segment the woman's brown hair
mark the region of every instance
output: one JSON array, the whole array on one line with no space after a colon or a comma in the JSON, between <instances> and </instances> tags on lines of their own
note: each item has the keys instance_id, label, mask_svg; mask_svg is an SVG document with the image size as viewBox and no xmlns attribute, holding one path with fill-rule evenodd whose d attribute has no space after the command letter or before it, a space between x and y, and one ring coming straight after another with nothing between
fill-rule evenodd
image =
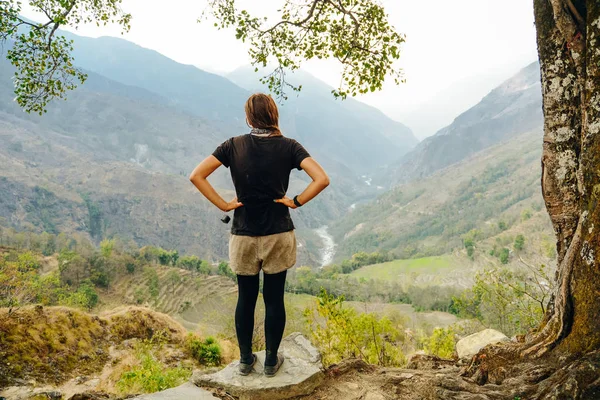
<instances>
[{"instance_id":1,"label":"woman's brown hair","mask_svg":"<svg viewBox=\"0 0 600 400\"><path fill-rule=\"evenodd\" d=\"M251 95L245 105L245 110L247 121L251 127L271 131L273 135L282 135L279 126L279 114L277 106L271 96L261 93Z\"/></svg>"}]
</instances>

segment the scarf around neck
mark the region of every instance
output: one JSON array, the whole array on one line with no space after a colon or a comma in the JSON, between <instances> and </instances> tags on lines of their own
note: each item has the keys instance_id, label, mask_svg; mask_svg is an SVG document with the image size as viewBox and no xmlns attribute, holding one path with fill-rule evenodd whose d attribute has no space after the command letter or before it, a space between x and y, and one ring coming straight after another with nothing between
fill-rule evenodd
<instances>
[{"instance_id":1,"label":"scarf around neck","mask_svg":"<svg viewBox=\"0 0 600 400\"><path fill-rule=\"evenodd\" d=\"M262 137L267 137L271 135L272 135L273 132L269 130L265 129L253 128L250 132L250 134L255 136Z\"/></svg>"}]
</instances>

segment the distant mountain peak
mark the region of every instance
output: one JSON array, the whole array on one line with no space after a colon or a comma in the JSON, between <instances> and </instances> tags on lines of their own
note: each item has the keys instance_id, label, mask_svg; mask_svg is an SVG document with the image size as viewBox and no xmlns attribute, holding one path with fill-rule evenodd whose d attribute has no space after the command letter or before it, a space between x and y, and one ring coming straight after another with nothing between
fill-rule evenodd
<instances>
[{"instance_id":1,"label":"distant mountain peak","mask_svg":"<svg viewBox=\"0 0 600 400\"><path fill-rule=\"evenodd\" d=\"M413 150L399 159L396 163L386 169L379 178L380 182L390 184L390 175L392 185L423 178L439 170L456 163L475 153L520 134L534 130L539 130L541 135L543 122L541 89L539 63L535 62L526 67L494 89L476 105L455 118L452 124L440 130L434 135L424 140Z\"/></svg>"},{"instance_id":2,"label":"distant mountain peak","mask_svg":"<svg viewBox=\"0 0 600 400\"><path fill-rule=\"evenodd\" d=\"M512 93L525 91L535 86L539 87L540 83L540 69L539 62L536 61L521 70L515 75L504 82L496 89L504 93Z\"/></svg>"}]
</instances>

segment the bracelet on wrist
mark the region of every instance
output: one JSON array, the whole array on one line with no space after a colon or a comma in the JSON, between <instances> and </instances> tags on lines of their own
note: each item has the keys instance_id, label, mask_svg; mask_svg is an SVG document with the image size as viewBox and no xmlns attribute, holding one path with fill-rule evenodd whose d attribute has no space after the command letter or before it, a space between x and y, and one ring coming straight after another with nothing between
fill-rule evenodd
<instances>
[{"instance_id":1,"label":"bracelet on wrist","mask_svg":"<svg viewBox=\"0 0 600 400\"><path fill-rule=\"evenodd\" d=\"M302 207L302 204L299 202L298 197L299 196L295 196L293 199L294 204L295 204L297 208Z\"/></svg>"}]
</instances>

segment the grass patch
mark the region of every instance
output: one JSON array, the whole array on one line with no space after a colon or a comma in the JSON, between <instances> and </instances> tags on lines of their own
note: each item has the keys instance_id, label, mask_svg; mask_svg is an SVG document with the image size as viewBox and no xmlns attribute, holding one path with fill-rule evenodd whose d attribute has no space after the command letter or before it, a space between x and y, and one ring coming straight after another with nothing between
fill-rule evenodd
<instances>
[{"instance_id":1,"label":"grass patch","mask_svg":"<svg viewBox=\"0 0 600 400\"><path fill-rule=\"evenodd\" d=\"M447 256L438 256L434 257L428 257L415 259L401 260L396 260L380 264L377 264L363 267L351 273L350 275L357 278L374 279L388 281L402 281L406 275L418 273L419 275L424 274L436 274L442 271L450 269L456 266L451 257Z\"/></svg>"},{"instance_id":2,"label":"grass patch","mask_svg":"<svg viewBox=\"0 0 600 400\"><path fill-rule=\"evenodd\" d=\"M183 344L185 330L180 324L166 315L146 309L129 307L102 317L94 316L78 310L64 307L27 306L10 311L6 308L0 308L0 387L7 386L15 379L34 379L41 383L59 384L77 375L88 375L99 372L108 360L109 347L127 339L154 340L159 336L161 341L179 346Z\"/></svg>"},{"instance_id":3,"label":"grass patch","mask_svg":"<svg viewBox=\"0 0 600 400\"><path fill-rule=\"evenodd\" d=\"M204 365L213 366L217 366L221 364L222 356L222 349L218 342L213 337L209 337L203 340L196 335L190 333L186 339L186 348L190 355L200 363Z\"/></svg>"},{"instance_id":4,"label":"grass patch","mask_svg":"<svg viewBox=\"0 0 600 400\"><path fill-rule=\"evenodd\" d=\"M71 373L76 370L86 374L96 370L107 361L108 344L105 338L107 332L105 324L89 315L79 311L65 308L57 308L49 309L39 306L20 309L9 314L5 309L0 309L0 386L6 385L11 378L19 378L30 377L55 383L61 382Z\"/></svg>"},{"instance_id":5,"label":"grass patch","mask_svg":"<svg viewBox=\"0 0 600 400\"><path fill-rule=\"evenodd\" d=\"M167 336L167 342L172 343L182 342L185 336L186 331L180 324L167 315L149 310L144 308L130 307L125 307L109 314L104 315L110 322L110 328L111 332L118 340L137 339L152 339L157 332Z\"/></svg>"},{"instance_id":6,"label":"grass patch","mask_svg":"<svg viewBox=\"0 0 600 400\"><path fill-rule=\"evenodd\" d=\"M136 354L139 364L124 372L116 385L122 393L152 393L164 390L178 386L186 382L190 377L192 373L191 369L179 366L175 367L169 367L159 360L156 354L160 350L160 346L156 349L151 342L145 341L137 344L136 349Z\"/></svg>"},{"instance_id":7,"label":"grass patch","mask_svg":"<svg viewBox=\"0 0 600 400\"><path fill-rule=\"evenodd\" d=\"M308 294L304 294L286 293L285 296L286 309L299 309L304 310L305 308L313 305L316 297Z\"/></svg>"}]
</instances>

